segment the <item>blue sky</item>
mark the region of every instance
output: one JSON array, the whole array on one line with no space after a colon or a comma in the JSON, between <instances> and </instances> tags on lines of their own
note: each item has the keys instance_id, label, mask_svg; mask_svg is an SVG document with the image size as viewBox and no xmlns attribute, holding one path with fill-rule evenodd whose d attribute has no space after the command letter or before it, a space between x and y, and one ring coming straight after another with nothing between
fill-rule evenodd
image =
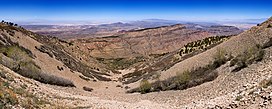
<instances>
[{"instance_id":1,"label":"blue sky","mask_svg":"<svg viewBox=\"0 0 272 109\"><path fill-rule=\"evenodd\" d=\"M164 0L166 1L160 0L5 0L1 0L0 7L0 18L11 21L16 22L85 22L90 22L90 23L126 21L138 20L147 19L160 19L175 20L198 21L210 21L232 19L252 19L267 18L272 15L272 0Z\"/></svg>"}]
</instances>

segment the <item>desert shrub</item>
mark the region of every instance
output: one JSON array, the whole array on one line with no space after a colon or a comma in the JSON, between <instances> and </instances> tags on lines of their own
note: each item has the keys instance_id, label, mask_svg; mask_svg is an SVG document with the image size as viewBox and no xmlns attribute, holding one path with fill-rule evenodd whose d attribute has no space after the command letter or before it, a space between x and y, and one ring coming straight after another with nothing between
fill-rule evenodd
<instances>
[{"instance_id":1,"label":"desert shrub","mask_svg":"<svg viewBox=\"0 0 272 109\"><path fill-rule=\"evenodd\" d=\"M34 78L32 79L36 79L36 80L41 82L44 83L54 85L69 87L75 87L75 86L71 80L70 82L70 80L59 77L52 75L44 73L40 73L39 76L41 77Z\"/></svg>"},{"instance_id":2,"label":"desert shrub","mask_svg":"<svg viewBox=\"0 0 272 109\"><path fill-rule=\"evenodd\" d=\"M83 90L91 92L93 91L93 88L87 87L85 86L84 85Z\"/></svg>"},{"instance_id":3,"label":"desert shrub","mask_svg":"<svg viewBox=\"0 0 272 109\"><path fill-rule=\"evenodd\" d=\"M128 86L123 87L126 89L127 89L131 88Z\"/></svg>"},{"instance_id":4,"label":"desert shrub","mask_svg":"<svg viewBox=\"0 0 272 109\"><path fill-rule=\"evenodd\" d=\"M235 66L235 68L231 71L235 72L240 71L242 69L255 62L258 62L262 60L265 54L264 50L262 49L260 45L255 45L257 46L254 46L246 50L242 53L238 55L233 59L231 60L230 65L231 66Z\"/></svg>"},{"instance_id":5,"label":"desert shrub","mask_svg":"<svg viewBox=\"0 0 272 109\"><path fill-rule=\"evenodd\" d=\"M116 85L116 87L124 88L123 87L122 85Z\"/></svg>"},{"instance_id":6,"label":"desert shrub","mask_svg":"<svg viewBox=\"0 0 272 109\"><path fill-rule=\"evenodd\" d=\"M57 69L60 71L64 70L64 68L60 66L57 66Z\"/></svg>"},{"instance_id":7,"label":"desert shrub","mask_svg":"<svg viewBox=\"0 0 272 109\"><path fill-rule=\"evenodd\" d=\"M0 107L1 109L12 108L9 106L12 106L18 104L18 99L16 95L9 87L6 82L4 82L0 81Z\"/></svg>"},{"instance_id":8,"label":"desert shrub","mask_svg":"<svg viewBox=\"0 0 272 109\"><path fill-rule=\"evenodd\" d=\"M25 62L30 60L30 58L28 54L19 47L17 46L9 46L11 47L2 48L2 50L1 50L3 54L12 59L16 62L21 62L21 61Z\"/></svg>"},{"instance_id":9,"label":"desert shrub","mask_svg":"<svg viewBox=\"0 0 272 109\"><path fill-rule=\"evenodd\" d=\"M6 74L4 72L0 71L0 77L5 78L3 79L7 78Z\"/></svg>"},{"instance_id":10,"label":"desert shrub","mask_svg":"<svg viewBox=\"0 0 272 109\"><path fill-rule=\"evenodd\" d=\"M51 52L49 47L47 46L41 46L39 47L35 46L36 49L43 53L44 53L48 54L52 59L54 56L55 55Z\"/></svg>"},{"instance_id":11,"label":"desert shrub","mask_svg":"<svg viewBox=\"0 0 272 109\"><path fill-rule=\"evenodd\" d=\"M217 67L221 66L221 65L226 63L228 60L227 55L226 57L227 53L224 49L220 48L218 48L216 52L213 56L214 60L213 63L213 67L217 68Z\"/></svg>"},{"instance_id":12,"label":"desert shrub","mask_svg":"<svg viewBox=\"0 0 272 109\"><path fill-rule=\"evenodd\" d=\"M272 24L270 24L266 27L268 28L272 28Z\"/></svg>"},{"instance_id":13,"label":"desert shrub","mask_svg":"<svg viewBox=\"0 0 272 109\"><path fill-rule=\"evenodd\" d=\"M236 95L235 101L239 101L244 97L242 95L238 95L237 97Z\"/></svg>"},{"instance_id":14,"label":"desert shrub","mask_svg":"<svg viewBox=\"0 0 272 109\"><path fill-rule=\"evenodd\" d=\"M151 85L148 80L142 80L140 83L140 88L141 94L144 94L150 92L151 88Z\"/></svg>"},{"instance_id":15,"label":"desert shrub","mask_svg":"<svg viewBox=\"0 0 272 109\"><path fill-rule=\"evenodd\" d=\"M176 84L181 85L179 84L183 84L189 81L190 81L191 77L190 76L190 72L187 70L182 73L177 73L175 80Z\"/></svg>"},{"instance_id":16,"label":"desert shrub","mask_svg":"<svg viewBox=\"0 0 272 109\"><path fill-rule=\"evenodd\" d=\"M25 77L27 77L38 81L42 83L54 85L70 87L74 87L75 86L71 80L70 82L70 80L59 77L45 73L43 73L37 65L36 66L34 62L25 62L20 64L18 69L15 69L15 71L16 71L21 75Z\"/></svg>"},{"instance_id":17,"label":"desert shrub","mask_svg":"<svg viewBox=\"0 0 272 109\"><path fill-rule=\"evenodd\" d=\"M65 86L69 86L74 87L74 83L69 80L52 75L47 74L42 72L39 66L35 64L36 63L32 61L31 56L26 49L23 49L22 47L15 45L13 46L3 47L2 46L0 51L6 56L5 59L3 56L2 59L0 61L2 64L8 67L14 71L25 77L27 77L43 83L54 85ZM9 58L6 58L7 56ZM30 53L32 54L31 51Z\"/></svg>"},{"instance_id":18,"label":"desert shrub","mask_svg":"<svg viewBox=\"0 0 272 109\"><path fill-rule=\"evenodd\" d=\"M270 79L265 79L259 83L259 87L260 86L264 88L268 88L267 87L272 85L272 77L268 78Z\"/></svg>"},{"instance_id":19,"label":"desert shrub","mask_svg":"<svg viewBox=\"0 0 272 109\"><path fill-rule=\"evenodd\" d=\"M217 70L211 69L209 65L205 66L207 67L200 67L196 69L190 70L192 71L187 70L182 73L177 73L177 76L161 81L159 80L152 83L152 84L150 83L146 80L141 81L140 86L139 88L135 88L127 91L127 93L140 92L143 94L145 93L152 92L170 90L181 90L196 86L206 82L211 81L217 78L218 74Z\"/></svg>"},{"instance_id":20,"label":"desert shrub","mask_svg":"<svg viewBox=\"0 0 272 109\"><path fill-rule=\"evenodd\" d=\"M82 75L79 75L80 78L87 81L91 81L90 80L89 78Z\"/></svg>"},{"instance_id":21,"label":"desert shrub","mask_svg":"<svg viewBox=\"0 0 272 109\"><path fill-rule=\"evenodd\" d=\"M11 59L5 56L1 56L1 53L0 55L1 57L0 62L1 64L11 69L12 69L18 65L19 64L17 64Z\"/></svg>"}]
</instances>

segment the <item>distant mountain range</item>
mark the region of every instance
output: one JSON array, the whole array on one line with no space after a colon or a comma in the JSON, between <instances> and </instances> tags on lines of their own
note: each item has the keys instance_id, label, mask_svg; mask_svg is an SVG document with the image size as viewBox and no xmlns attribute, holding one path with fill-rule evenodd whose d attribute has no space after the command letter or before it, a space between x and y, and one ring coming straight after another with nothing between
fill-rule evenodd
<instances>
[{"instance_id":1,"label":"distant mountain range","mask_svg":"<svg viewBox=\"0 0 272 109\"><path fill-rule=\"evenodd\" d=\"M182 24L186 26L186 28L188 28L198 30L203 30L214 31L211 29L215 29L215 26L217 26L217 30L219 26L223 27L225 26L219 23L205 22L189 22L173 20L155 19L146 19L144 20L135 21L127 22L119 22L107 24L93 25L69 25L71 26L65 25L23 25L23 27L30 30L40 34L56 36L61 38L88 37L100 37L113 35L118 34L121 32L125 32L125 31L142 29L147 28L152 28L164 26L168 26L178 24ZM231 29L235 29L232 27L228 28Z\"/></svg>"}]
</instances>

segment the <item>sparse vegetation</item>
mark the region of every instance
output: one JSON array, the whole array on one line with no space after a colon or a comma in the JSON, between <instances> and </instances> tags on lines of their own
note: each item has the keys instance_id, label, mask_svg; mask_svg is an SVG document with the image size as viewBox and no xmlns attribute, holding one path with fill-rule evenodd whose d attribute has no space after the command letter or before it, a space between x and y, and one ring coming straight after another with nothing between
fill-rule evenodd
<instances>
[{"instance_id":1,"label":"sparse vegetation","mask_svg":"<svg viewBox=\"0 0 272 109\"><path fill-rule=\"evenodd\" d=\"M186 70L182 73L178 72L177 71L177 75L168 79L161 81L159 80L153 83L149 83L151 84L150 88L145 88L149 90L147 91L143 91L144 88L141 88L143 84L142 81L139 88L132 89L126 92L130 93L137 92L145 93L157 91L174 90L181 90L196 86L206 82L214 80L218 76L218 72L216 71L216 67L217 68L224 64L232 58L232 57L229 53L228 55L224 49L218 49L214 56L214 61L204 67L200 67L190 70L192 71Z\"/></svg>"},{"instance_id":2,"label":"sparse vegetation","mask_svg":"<svg viewBox=\"0 0 272 109\"><path fill-rule=\"evenodd\" d=\"M1 109L6 108L11 108L11 106L18 104L18 99L16 95L9 87L11 87L6 83L8 82L4 82L1 78L0 81L0 107Z\"/></svg>"},{"instance_id":3,"label":"sparse vegetation","mask_svg":"<svg viewBox=\"0 0 272 109\"><path fill-rule=\"evenodd\" d=\"M87 81L91 81L90 80L89 78L82 75L79 75L80 78Z\"/></svg>"},{"instance_id":4,"label":"sparse vegetation","mask_svg":"<svg viewBox=\"0 0 272 109\"><path fill-rule=\"evenodd\" d=\"M16 86L10 85L10 82L14 81L14 78L9 76L6 77L12 79L4 79L0 78L0 108L3 109L7 109L14 108L14 106L20 105L21 107L29 109L34 108L40 108L46 105L46 104L50 104L51 105L47 100L46 102L43 98L39 98L32 93L26 90L28 85L20 83L22 85ZM0 68L0 72L3 72L2 68L1 70Z\"/></svg>"},{"instance_id":5,"label":"sparse vegetation","mask_svg":"<svg viewBox=\"0 0 272 109\"><path fill-rule=\"evenodd\" d=\"M6 66L8 67L14 71L26 77L31 78L40 82L48 84L63 86L67 86L74 87L74 83L69 80L65 79L52 75L46 74L48 73L43 73L38 65L35 64L32 60L31 55L28 54L27 51L29 52L29 50L22 49L22 47L20 47L17 45L12 45L14 46L2 47L0 49L1 53L2 53L7 57L11 59L12 60L4 60L7 61L12 61L10 62L3 62L3 60L0 61L2 63L5 65L9 65L4 63L12 63L14 64L9 64L12 66ZM31 52L30 54L32 54Z\"/></svg>"},{"instance_id":6,"label":"sparse vegetation","mask_svg":"<svg viewBox=\"0 0 272 109\"><path fill-rule=\"evenodd\" d=\"M112 58L108 59L102 58L97 58L97 60L105 64L111 69L118 70L118 69L122 70L120 69L125 69L136 63L141 62L145 61L144 60L144 57L137 57L132 59L120 58Z\"/></svg>"},{"instance_id":7,"label":"sparse vegetation","mask_svg":"<svg viewBox=\"0 0 272 109\"><path fill-rule=\"evenodd\" d=\"M244 97L242 95L238 95L237 97L236 95L235 101L239 101Z\"/></svg>"},{"instance_id":8,"label":"sparse vegetation","mask_svg":"<svg viewBox=\"0 0 272 109\"><path fill-rule=\"evenodd\" d=\"M36 49L43 53L44 53L48 54L52 59L54 55L54 54L50 52L50 51L47 47L43 46L38 47L36 46L35 46Z\"/></svg>"},{"instance_id":9,"label":"sparse vegetation","mask_svg":"<svg viewBox=\"0 0 272 109\"><path fill-rule=\"evenodd\" d=\"M27 64L26 67L21 68L18 72L20 74L26 77L31 78L40 82L48 84L61 86L70 87L75 87L75 86L71 80L70 82L70 80L59 77L45 73L42 73L40 70L33 66L33 64Z\"/></svg>"},{"instance_id":10,"label":"sparse vegetation","mask_svg":"<svg viewBox=\"0 0 272 109\"><path fill-rule=\"evenodd\" d=\"M93 91L93 88L87 87L85 86L84 85L83 90L91 92Z\"/></svg>"},{"instance_id":11,"label":"sparse vegetation","mask_svg":"<svg viewBox=\"0 0 272 109\"><path fill-rule=\"evenodd\" d=\"M168 53L156 54L150 54L149 56L154 58L158 58L166 55L170 52L166 52Z\"/></svg>"},{"instance_id":12,"label":"sparse vegetation","mask_svg":"<svg viewBox=\"0 0 272 109\"><path fill-rule=\"evenodd\" d=\"M112 35L110 36L105 36L101 38L118 38L119 36Z\"/></svg>"},{"instance_id":13,"label":"sparse vegetation","mask_svg":"<svg viewBox=\"0 0 272 109\"><path fill-rule=\"evenodd\" d=\"M106 77L101 76L101 75L105 75L110 76L106 73L104 73L98 72L94 70L89 66L74 58L65 51L63 49L61 45L53 44L51 43L53 42L47 42L47 40L51 40L44 36L39 35L38 37L37 35L37 40L39 40L44 43L45 43L44 45L40 47L36 47L36 49L40 50L41 52L46 53L51 57L53 58L53 57L62 62L64 62L62 63L73 71L76 71L81 73L85 76L89 78L97 78L98 80L105 81L110 81L112 80Z\"/></svg>"},{"instance_id":14,"label":"sparse vegetation","mask_svg":"<svg viewBox=\"0 0 272 109\"><path fill-rule=\"evenodd\" d=\"M217 68L217 67L221 66L221 65L226 63L226 62L232 58L231 54L227 54L227 53L224 49L220 48L218 48L214 56L212 57L214 58L213 67Z\"/></svg>"},{"instance_id":15,"label":"sparse vegetation","mask_svg":"<svg viewBox=\"0 0 272 109\"><path fill-rule=\"evenodd\" d=\"M142 80L140 83L140 90L141 94L144 94L150 92L151 88L151 85L148 80Z\"/></svg>"},{"instance_id":16,"label":"sparse vegetation","mask_svg":"<svg viewBox=\"0 0 272 109\"><path fill-rule=\"evenodd\" d=\"M57 66L57 69L60 71L64 70L64 68L60 66Z\"/></svg>"},{"instance_id":17,"label":"sparse vegetation","mask_svg":"<svg viewBox=\"0 0 272 109\"><path fill-rule=\"evenodd\" d=\"M242 69L255 62L258 62L262 60L265 54L265 53L261 46L257 45L255 46L254 46L246 50L242 53L237 56L233 59L231 60L230 65L231 66L235 66L235 68L231 71L235 72L240 71Z\"/></svg>"},{"instance_id":18,"label":"sparse vegetation","mask_svg":"<svg viewBox=\"0 0 272 109\"><path fill-rule=\"evenodd\" d=\"M268 78L270 79L266 79L260 82L259 85L260 87L267 88L268 86L272 86L272 77Z\"/></svg>"},{"instance_id":19,"label":"sparse vegetation","mask_svg":"<svg viewBox=\"0 0 272 109\"><path fill-rule=\"evenodd\" d=\"M191 80L191 76L189 71L187 70L182 73L178 73L175 75L177 75L175 79L176 84L179 85L184 84L190 81Z\"/></svg>"}]
</instances>

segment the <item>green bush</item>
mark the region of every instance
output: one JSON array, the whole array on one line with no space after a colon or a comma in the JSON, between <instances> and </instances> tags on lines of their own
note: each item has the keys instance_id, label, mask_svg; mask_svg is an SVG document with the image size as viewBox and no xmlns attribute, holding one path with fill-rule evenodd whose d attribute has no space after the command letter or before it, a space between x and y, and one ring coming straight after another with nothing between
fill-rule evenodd
<instances>
[{"instance_id":1,"label":"green bush","mask_svg":"<svg viewBox=\"0 0 272 109\"><path fill-rule=\"evenodd\" d=\"M151 88L151 85L148 80L142 80L140 83L140 88L141 94L144 94L150 92Z\"/></svg>"}]
</instances>

